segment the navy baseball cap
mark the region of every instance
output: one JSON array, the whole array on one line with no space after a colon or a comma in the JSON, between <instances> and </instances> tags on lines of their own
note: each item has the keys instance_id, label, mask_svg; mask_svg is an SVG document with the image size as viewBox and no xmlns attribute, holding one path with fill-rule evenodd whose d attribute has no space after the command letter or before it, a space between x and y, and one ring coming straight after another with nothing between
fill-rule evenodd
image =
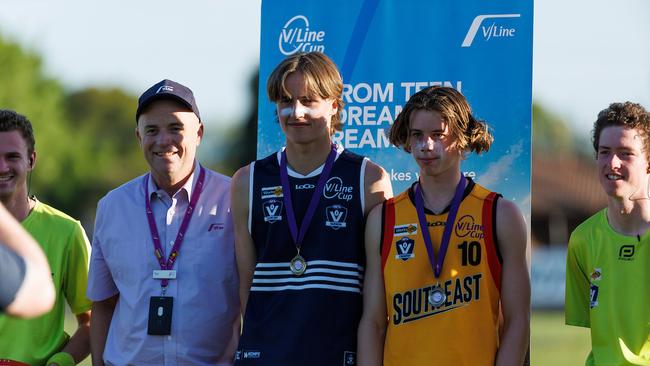
<instances>
[{"instance_id":1,"label":"navy baseball cap","mask_svg":"<svg viewBox=\"0 0 650 366\"><path fill-rule=\"evenodd\" d=\"M168 79L166 79L157 83L145 91L138 99L138 105L136 113L136 122L147 106L154 101L162 99L169 99L177 101L191 110L201 120L198 108L192 90L181 84Z\"/></svg>"}]
</instances>

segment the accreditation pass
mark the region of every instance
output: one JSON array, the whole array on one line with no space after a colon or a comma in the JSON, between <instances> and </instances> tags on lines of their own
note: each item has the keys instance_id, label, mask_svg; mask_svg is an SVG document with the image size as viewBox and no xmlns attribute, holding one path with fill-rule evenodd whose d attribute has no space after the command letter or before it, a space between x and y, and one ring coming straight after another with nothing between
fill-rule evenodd
<instances>
[{"instance_id":1,"label":"accreditation pass","mask_svg":"<svg viewBox=\"0 0 650 366\"><path fill-rule=\"evenodd\" d=\"M176 279L176 270L153 270L153 279Z\"/></svg>"}]
</instances>

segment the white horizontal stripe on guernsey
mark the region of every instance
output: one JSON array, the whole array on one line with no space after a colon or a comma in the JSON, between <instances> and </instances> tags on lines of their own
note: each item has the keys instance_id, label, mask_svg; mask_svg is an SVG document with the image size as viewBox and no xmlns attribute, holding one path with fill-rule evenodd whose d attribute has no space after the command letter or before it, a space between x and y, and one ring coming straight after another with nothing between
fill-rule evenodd
<instances>
[{"instance_id":1,"label":"white horizontal stripe on guernsey","mask_svg":"<svg viewBox=\"0 0 650 366\"><path fill-rule=\"evenodd\" d=\"M326 289L342 291L349 292L354 292L359 293L361 292L359 288L339 286L322 284L305 284L303 285L291 285L272 287L259 287L255 286L251 287L251 291L278 291L293 290L316 289Z\"/></svg>"},{"instance_id":2,"label":"white horizontal stripe on guernsey","mask_svg":"<svg viewBox=\"0 0 650 366\"><path fill-rule=\"evenodd\" d=\"M352 276L356 276L363 279L363 274L359 272L353 271L347 271L337 270L325 268L308 268L303 275L308 275L314 273L325 273L343 275ZM253 272L255 276L261 276L284 275L293 275L293 273L289 270L272 271L264 270L257 270Z\"/></svg>"},{"instance_id":3,"label":"white horizontal stripe on guernsey","mask_svg":"<svg viewBox=\"0 0 650 366\"><path fill-rule=\"evenodd\" d=\"M311 282L324 281L342 283L353 284L361 286L361 282L358 280L333 277L325 276L297 277L293 276L293 277L284 278L264 279L253 279L253 284L270 283L290 283Z\"/></svg>"},{"instance_id":4,"label":"white horizontal stripe on guernsey","mask_svg":"<svg viewBox=\"0 0 650 366\"><path fill-rule=\"evenodd\" d=\"M355 263L343 262L323 260L314 260L312 261L307 261L307 265L326 265L343 267L348 268L355 268L363 271L364 267L359 265ZM289 266L290 262L276 262L274 263L257 263L256 267L264 268L283 267Z\"/></svg>"}]
</instances>

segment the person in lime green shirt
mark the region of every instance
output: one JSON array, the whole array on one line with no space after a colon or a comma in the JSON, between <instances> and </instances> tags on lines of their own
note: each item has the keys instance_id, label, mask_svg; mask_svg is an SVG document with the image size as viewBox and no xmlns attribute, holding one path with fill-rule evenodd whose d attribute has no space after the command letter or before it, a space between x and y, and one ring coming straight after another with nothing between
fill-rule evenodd
<instances>
[{"instance_id":1,"label":"person in lime green shirt","mask_svg":"<svg viewBox=\"0 0 650 366\"><path fill-rule=\"evenodd\" d=\"M90 247L85 232L78 221L28 195L27 175L34 168L36 157L34 137L31 124L27 118L11 110L0 110L0 200L17 221L21 222L26 231L32 235L42 248L49 263L56 293L55 305L51 311L39 317L31 319L20 319L0 314L0 364L19 365L50 365L64 366L73 365L85 359L89 353L89 332L91 303L85 296L86 289ZM70 338L64 331L65 301L76 316L78 325L76 332Z\"/></svg>"},{"instance_id":2,"label":"person in lime green shirt","mask_svg":"<svg viewBox=\"0 0 650 366\"><path fill-rule=\"evenodd\" d=\"M593 145L596 151L599 181L607 197L608 206L581 224L571 235L568 247L565 307L566 324L591 328L592 350L586 359L586 365L639 365L650 366L650 198L649 194L650 174L650 115L641 105L629 102L612 104L606 109L600 112L594 126Z\"/></svg>"}]
</instances>

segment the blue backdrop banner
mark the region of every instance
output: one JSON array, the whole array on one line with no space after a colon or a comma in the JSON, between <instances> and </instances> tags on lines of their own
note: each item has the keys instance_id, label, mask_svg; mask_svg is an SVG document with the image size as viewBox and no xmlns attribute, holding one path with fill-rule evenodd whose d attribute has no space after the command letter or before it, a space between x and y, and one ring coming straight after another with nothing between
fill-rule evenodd
<instances>
[{"instance_id":1,"label":"blue backdrop banner","mask_svg":"<svg viewBox=\"0 0 650 366\"><path fill-rule=\"evenodd\" d=\"M486 121L496 138L489 152L480 156L470 155L462 164L463 171L488 188L501 193L518 204L526 216L530 216L532 68L533 0L507 0L492 2L476 0L459 1L401 0L339 0L317 1L293 0L262 0L262 9L258 137L257 156L263 157L284 146L284 138L275 114L275 106L266 97L266 81L275 66L287 56L296 52L321 51L328 55L339 67L343 76L345 108L343 112L344 131L335 133L334 140L355 152L368 157L385 168L391 178L394 192L400 193L417 179L419 169L409 154L389 145L386 133L407 100L416 92L430 85L442 85L454 87L465 95L478 118Z\"/></svg>"}]
</instances>

